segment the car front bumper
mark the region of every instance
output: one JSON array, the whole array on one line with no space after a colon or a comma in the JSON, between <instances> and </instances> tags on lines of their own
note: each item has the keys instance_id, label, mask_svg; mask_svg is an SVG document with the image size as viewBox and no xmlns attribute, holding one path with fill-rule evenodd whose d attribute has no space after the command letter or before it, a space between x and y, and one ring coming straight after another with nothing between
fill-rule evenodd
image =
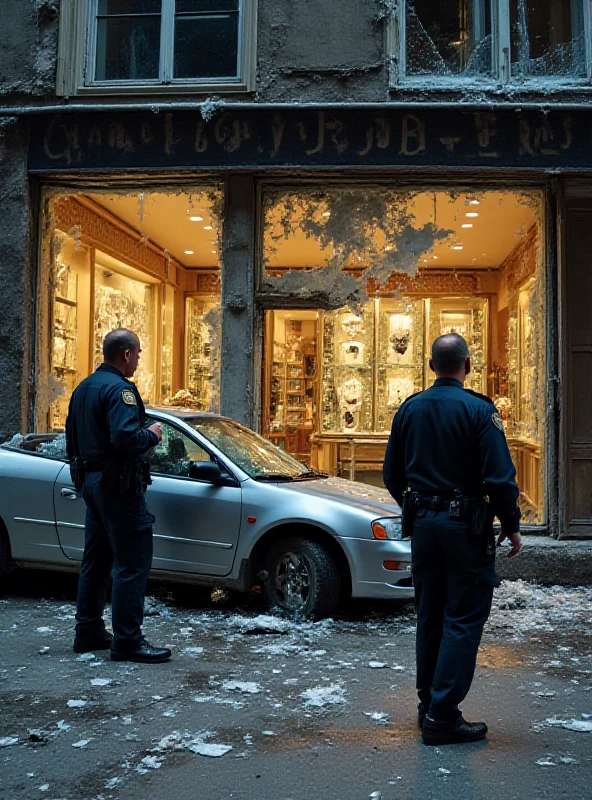
<instances>
[{"instance_id":1,"label":"car front bumper","mask_svg":"<svg viewBox=\"0 0 592 800\"><path fill-rule=\"evenodd\" d=\"M414 597L411 572L411 552L409 540L401 541L366 539L339 537L350 562L352 578L352 596L362 598L387 599L408 599ZM399 570L386 569L384 565L384 561L397 561L406 563L406 568Z\"/></svg>"}]
</instances>

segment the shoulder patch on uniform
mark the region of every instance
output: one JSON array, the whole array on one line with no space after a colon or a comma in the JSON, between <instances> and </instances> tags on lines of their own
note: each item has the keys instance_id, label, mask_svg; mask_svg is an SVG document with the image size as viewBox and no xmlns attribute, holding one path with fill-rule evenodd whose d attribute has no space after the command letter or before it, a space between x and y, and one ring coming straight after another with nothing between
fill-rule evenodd
<instances>
[{"instance_id":1,"label":"shoulder patch on uniform","mask_svg":"<svg viewBox=\"0 0 592 800\"><path fill-rule=\"evenodd\" d=\"M137 405L137 401L135 395L133 391L129 389L125 389L121 392L121 396L124 403L128 405Z\"/></svg>"},{"instance_id":2,"label":"shoulder patch on uniform","mask_svg":"<svg viewBox=\"0 0 592 800\"><path fill-rule=\"evenodd\" d=\"M500 431L504 432L504 427L502 418L500 414L496 412L492 416L492 420L494 424Z\"/></svg>"}]
</instances>

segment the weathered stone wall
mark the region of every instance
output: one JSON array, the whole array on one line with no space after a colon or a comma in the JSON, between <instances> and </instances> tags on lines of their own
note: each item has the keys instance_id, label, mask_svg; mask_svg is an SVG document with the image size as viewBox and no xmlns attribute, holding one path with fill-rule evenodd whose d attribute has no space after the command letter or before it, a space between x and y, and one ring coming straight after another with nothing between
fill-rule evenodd
<instances>
[{"instance_id":1,"label":"weathered stone wall","mask_svg":"<svg viewBox=\"0 0 592 800\"><path fill-rule=\"evenodd\" d=\"M259 5L257 101L301 102L333 101L342 102L381 102L387 99L388 85L385 25L380 12L385 8L378 0L302 0L263 0Z\"/></svg>"},{"instance_id":2,"label":"weathered stone wall","mask_svg":"<svg viewBox=\"0 0 592 800\"><path fill-rule=\"evenodd\" d=\"M0 237L0 385L2 389L2 403L0 409L0 442L10 434L27 429L31 382L31 367L32 319L34 312L34 292L30 266L32 262L30 250L30 206L28 189L26 160L28 137L27 125L10 118L0 121L0 204L1 214Z\"/></svg>"},{"instance_id":3,"label":"weathered stone wall","mask_svg":"<svg viewBox=\"0 0 592 800\"><path fill-rule=\"evenodd\" d=\"M10 102L9 97L15 102L19 96L46 96L55 95L55 76L57 53L57 41L59 0L2 0L1 7L0 36L0 96L3 102Z\"/></svg>"}]
</instances>

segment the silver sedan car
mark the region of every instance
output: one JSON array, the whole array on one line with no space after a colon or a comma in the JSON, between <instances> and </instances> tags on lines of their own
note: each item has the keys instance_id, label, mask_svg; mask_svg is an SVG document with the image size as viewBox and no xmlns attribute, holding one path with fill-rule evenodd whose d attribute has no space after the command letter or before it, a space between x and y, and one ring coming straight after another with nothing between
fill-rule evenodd
<instances>
[{"instance_id":1,"label":"silver sedan car","mask_svg":"<svg viewBox=\"0 0 592 800\"><path fill-rule=\"evenodd\" d=\"M180 409L149 408L150 423L158 421L163 427L163 441L150 452L152 482L147 495L148 506L155 517L152 577L247 591L261 585L268 606L318 619L330 615L342 597L349 595L361 598L404 599L413 597L409 541L401 538L400 510L385 490L316 473L253 431L226 417ZM83 553L85 505L71 483L63 433L19 435L0 447L0 577L15 566L77 571Z\"/></svg>"}]
</instances>

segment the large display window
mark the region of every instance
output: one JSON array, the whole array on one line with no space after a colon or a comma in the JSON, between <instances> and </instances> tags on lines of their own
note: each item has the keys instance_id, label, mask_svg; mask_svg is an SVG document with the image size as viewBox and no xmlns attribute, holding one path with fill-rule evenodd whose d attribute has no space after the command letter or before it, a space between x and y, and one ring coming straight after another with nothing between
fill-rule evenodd
<instances>
[{"instance_id":1,"label":"large display window","mask_svg":"<svg viewBox=\"0 0 592 800\"><path fill-rule=\"evenodd\" d=\"M102 342L107 333L121 326L134 331L141 340L142 353L134 379L146 403L171 403L212 410L219 409L219 380L220 304L219 291L197 300L201 284L219 289L219 257L222 193L215 188L187 193L144 192L69 194L52 191L45 199L39 307L39 352L44 354L37 366L37 428L59 430L64 427L70 395L77 384L102 362Z\"/></svg>"},{"instance_id":2,"label":"large display window","mask_svg":"<svg viewBox=\"0 0 592 800\"><path fill-rule=\"evenodd\" d=\"M535 191L411 189L394 191L383 187L337 187L326 189L271 190L265 198L265 281L279 295L290 292L302 299L327 286L326 298L349 298L331 310L318 309L317 349L319 366L311 392L320 401L313 425L310 454L300 452L295 438L283 438L282 445L314 467L330 473L380 485L384 452L394 414L408 396L431 387L436 375L428 368L432 342L441 334L457 332L468 341L473 366L465 386L493 398L504 421L506 433L518 472L525 523L541 524L545 521L544 488L545 452L545 292L542 254L544 250L541 195ZM282 366L277 359L277 341L267 341L266 410L271 433L279 409L287 408L282 391Z\"/></svg>"}]
</instances>

